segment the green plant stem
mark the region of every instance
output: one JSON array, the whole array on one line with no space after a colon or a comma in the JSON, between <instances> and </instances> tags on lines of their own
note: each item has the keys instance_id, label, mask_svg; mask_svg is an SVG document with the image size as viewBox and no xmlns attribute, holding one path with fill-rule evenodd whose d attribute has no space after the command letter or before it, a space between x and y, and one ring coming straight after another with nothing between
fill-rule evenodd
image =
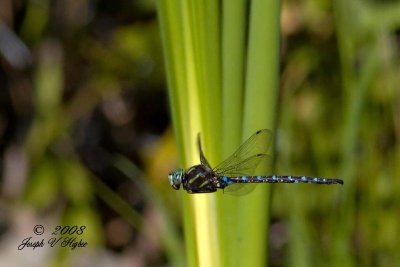
<instances>
[{"instance_id":1,"label":"green plant stem","mask_svg":"<svg viewBox=\"0 0 400 267\"><path fill-rule=\"evenodd\" d=\"M188 167L198 163L197 134L201 133L205 152L211 163L218 160L219 151L221 107L219 63L219 29L214 25L218 25L219 5L214 1L203 2L196 0L189 1L158 1L158 9L169 79L170 100L177 139L180 147L181 166ZM218 246L219 248L216 224L215 194L204 195L189 195L183 192L184 224L187 254L189 266L218 266L219 259Z\"/></svg>"},{"instance_id":2,"label":"green plant stem","mask_svg":"<svg viewBox=\"0 0 400 267\"><path fill-rule=\"evenodd\" d=\"M222 158L226 158L240 145L242 138L243 99L244 85L245 61L246 27L247 17L246 0L236 1L223 0L222 17L223 17L222 26L222 118L222 134L223 138L222 143ZM238 202L241 198L230 197L219 193L218 203L219 235L221 242L220 254L221 258L221 266L233 266L236 260L237 248L236 236L238 232L236 215Z\"/></svg>"},{"instance_id":3,"label":"green plant stem","mask_svg":"<svg viewBox=\"0 0 400 267\"><path fill-rule=\"evenodd\" d=\"M276 122L276 114L279 70L280 18L280 3L277 1L268 1L256 0L251 2L250 17L250 24L246 81L246 88L244 108L243 137L248 137L252 133L259 129L265 128L274 129ZM240 218L238 226L239 239L242 241L238 245L238 249L241 253L237 260L236 266L267 266L267 254L270 197L270 186L263 186L256 189L253 193L243 197L238 204L238 218Z\"/></svg>"}]
</instances>

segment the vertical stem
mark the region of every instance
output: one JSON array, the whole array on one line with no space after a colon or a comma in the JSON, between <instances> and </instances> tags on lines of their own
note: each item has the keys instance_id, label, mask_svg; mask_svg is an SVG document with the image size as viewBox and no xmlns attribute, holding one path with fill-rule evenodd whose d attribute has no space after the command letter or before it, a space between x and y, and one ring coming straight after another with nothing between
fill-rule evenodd
<instances>
[{"instance_id":1,"label":"vertical stem","mask_svg":"<svg viewBox=\"0 0 400 267\"><path fill-rule=\"evenodd\" d=\"M248 137L252 133L261 128L275 129L279 70L280 18L280 5L279 1L270 1L256 0L251 2L248 54L244 111L243 136ZM238 260L238 266L267 266L267 251L269 223L270 190L270 186L263 186L256 189L253 193L243 197L239 203L238 208L240 242L238 246L241 256Z\"/></svg>"},{"instance_id":2,"label":"vertical stem","mask_svg":"<svg viewBox=\"0 0 400 267\"><path fill-rule=\"evenodd\" d=\"M161 0L157 2L167 68L169 91L173 122L175 126L175 133L177 137L182 166L186 167L199 163L196 139L198 133L201 133L205 152L211 162L217 161L219 156L221 127L221 101L219 51L220 47L219 34L219 2L194 0L182 1L173 0L169 1ZM188 262L188 266L218 266L219 260L219 249L216 217L216 196L212 194L189 195L183 191L184 224Z\"/></svg>"},{"instance_id":3,"label":"vertical stem","mask_svg":"<svg viewBox=\"0 0 400 267\"><path fill-rule=\"evenodd\" d=\"M222 109L222 134L223 138L222 143L222 158L226 158L240 145L242 138L242 132L243 100L245 65L245 52L247 21L247 0L241 0L235 1L225 0L223 2L222 15L223 19L222 24L222 92L223 96ZM240 198L231 197L224 195L219 195L219 203L218 210L221 245L221 256L222 266L234 266L237 259L237 243L235 242L238 231L237 226L237 216L236 218L237 206Z\"/></svg>"}]
</instances>

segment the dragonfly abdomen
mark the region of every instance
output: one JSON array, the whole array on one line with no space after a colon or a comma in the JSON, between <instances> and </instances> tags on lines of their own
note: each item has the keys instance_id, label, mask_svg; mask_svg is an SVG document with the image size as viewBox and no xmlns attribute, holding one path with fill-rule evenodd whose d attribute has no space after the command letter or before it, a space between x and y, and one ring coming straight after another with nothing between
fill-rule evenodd
<instances>
[{"instance_id":1,"label":"dragonfly abdomen","mask_svg":"<svg viewBox=\"0 0 400 267\"><path fill-rule=\"evenodd\" d=\"M223 179L228 181L228 184L237 183L300 183L321 184L343 184L343 181L339 179L325 178L312 177L306 176L280 176L274 175L272 176L249 176L227 177L223 177Z\"/></svg>"}]
</instances>

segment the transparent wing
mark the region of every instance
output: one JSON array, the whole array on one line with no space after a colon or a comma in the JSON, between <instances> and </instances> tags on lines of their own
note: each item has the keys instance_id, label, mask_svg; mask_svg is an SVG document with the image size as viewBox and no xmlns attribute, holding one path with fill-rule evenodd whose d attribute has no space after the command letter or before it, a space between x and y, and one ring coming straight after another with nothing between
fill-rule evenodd
<instances>
[{"instance_id":1,"label":"transparent wing","mask_svg":"<svg viewBox=\"0 0 400 267\"><path fill-rule=\"evenodd\" d=\"M254 134L248 139L229 157L213 169L216 174L220 176L226 176L230 177L234 176L265 175L268 170L270 169L272 161L270 156L266 154L271 143L272 139L272 132L266 129L258 131ZM257 173L259 172L263 172L265 173Z\"/></svg>"},{"instance_id":2,"label":"transparent wing","mask_svg":"<svg viewBox=\"0 0 400 267\"><path fill-rule=\"evenodd\" d=\"M257 185L258 184L232 184L225 188L224 188L223 192L230 195L239 196L247 194L253 191Z\"/></svg>"},{"instance_id":3,"label":"transparent wing","mask_svg":"<svg viewBox=\"0 0 400 267\"><path fill-rule=\"evenodd\" d=\"M265 154L258 154L244 160L237 165L232 167L234 169L226 170L224 175L229 177L238 176L261 175L267 175L271 169L272 163L272 156ZM253 191L258 184L252 183L235 183L237 184L232 184L224 188L224 193L239 196L247 194Z\"/></svg>"},{"instance_id":4,"label":"transparent wing","mask_svg":"<svg viewBox=\"0 0 400 267\"><path fill-rule=\"evenodd\" d=\"M257 154L245 159L235 160L230 161L231 164L227 164L222 168L218 167L223 164L222 163L215 168L214 171L218 176L225 176L232 177L241 176L262 175L266 175L271 168L272 164L272 157L267 154ZM225 163L226 161L222 162Z\"/></svg>"},{"instance_id":5,"label":"transparent wing","mask_svg":"<svg viewBox=\"0 0 400 267\"><path fill-rule=\"evenodd\" d=\"M212 169L207 160L202 149L201 142L200 133L198 133L197 137L198 147L200 155L200 160L201 164L205 165L206 166L211 170Z\"/></svg>"}]
</instances>

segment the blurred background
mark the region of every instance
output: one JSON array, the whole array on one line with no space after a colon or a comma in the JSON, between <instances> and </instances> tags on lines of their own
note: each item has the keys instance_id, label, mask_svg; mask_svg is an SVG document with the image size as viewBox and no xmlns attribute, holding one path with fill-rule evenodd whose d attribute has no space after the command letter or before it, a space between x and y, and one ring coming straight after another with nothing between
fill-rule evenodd
<instances>
[{"instance_id":1,"label":"blurred background","mask_svg":"<svg viewBox=\"0 0 400 267\"><path fill-rule=\"evenodd\" d=\"M172 192L166 175L177 166L176 153L170 118L162 52L155 1L148 1L2 0L0 4L0 156L1 163L0 196L0 266L96 266L175 266L185 261L179 195ZM393 266L400 263L399 249L400 157L400 64L400 5L395 1L353 1L342 11L336 1L287 1L282 2L281 24L282 30L281 77L277 139L277 174L340 176L345 182L345 198L338 189L279 186L274 186L271 221L270 250L270 266L300 265L305 261L320 266L330 258L328 251L334 248L340 253L341 242L345 242L350 249L345 260L361 266ZM57 226L86 226L82 238L89 244L84 248L69 249L58 246L18 250L18 245L28 236L41 240L31 231L38 224L45 227L44 237L48 238ZM341 211L341 221L329 215L334 206Z\"/></svg>"}]
</instances>

